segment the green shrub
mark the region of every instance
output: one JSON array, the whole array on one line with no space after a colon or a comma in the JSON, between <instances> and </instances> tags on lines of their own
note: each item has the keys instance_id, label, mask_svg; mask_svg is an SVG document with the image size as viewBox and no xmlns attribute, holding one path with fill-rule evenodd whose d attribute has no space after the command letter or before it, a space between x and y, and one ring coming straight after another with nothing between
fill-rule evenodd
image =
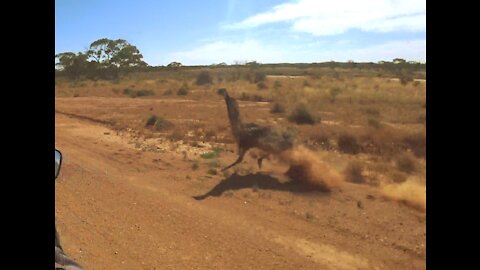
<instances>
[{"instance_id":1,"label":"green shrub","mask_svg":"<svg viewBox=\"0 0 480 270\"><path fill-rule=\"evenodd\" d=\"M208 168L207 174L213 175L217 175L217 170L214 168L210 168L209 170Z\"/></svg>"},{"instance_id":2,"label":"green shrub","mask_svg":"<svg viewBox=\"0 0 480 270\"><path fill-rule=\"evenodd\" d=\"M376 117L379 117L380 115L380 114L379 110L372 108L368 108L366 109L365 110L365 114Z\"/></svg>"},{"instance_id":3,"label":"green shrub","mask_svg":"<svg viewBox=\"0 0 480 270\"><path fill-rule=\"evenodd\" d=\"M192 170L197 170L199 168L199 164L198 161L194 161L192 165Z\"/></svg>"},{"instance_id":4,"label":"green shrub","mask_svg":"<svg viewBox=\"0 0 480 270\"><path fill-rule=\"evenodd\" d=\"M250 99L250 97L247 93L243 92L242 92L239 98L239 100L244 101L249 101Z\"/></svg>"},{"instance_id":5,"label":"green shrub","mask_svg":"<svg viewBox=\"0 0 480 270\"><path fill-rule=\"evenodd\" d=\"M205 153L200 155L201 158L206 159L213 159L218 157L219 156L219 152L221 152L217 149L214 149L213 151Z\"/></svg>"},{"instance_id":6,"label":"green shrub","mask_svg":"<svg viewBox=\"0 0 480 270\"><path fill-rule=\"evenodd\" d=\"M417 123L422 124L424 124L425 126L426 122L426 115L424 114L420 114L417 118Z\"/></svg>"},{"instance_id":7,"label":"green shrub","mask_svg":"<svg viewBox=\"0 0 480 270\"><path fill-rule=\"evenodd\" d=\"M164 130L172 126L172 124L168 121L166 120L162 117L158 117L153 127L154 127L155 130L158 131Z\"/></svg>"},{"instance_id":8,"label":"green shrub","mask_svg":"<svg viewBox=\"0 0 480 270\"><path fill-rule=\"evenodd\" d=\"M257 85L258 90L263 90L268 88L268 86L263 82L258 82Z\"/></svg>"},{"instance_id":9,"label":"green shrub","mask_svg":"<svg viewBox=\"0 0 480 270\"><path fill-rule=\"evenodd\" d=\"M123 90L123 94L126 95L130 96L131 97L136 97L136 91L129 88L127 88Z\"/></svg>"},{"instance_id":10,"label":"green shrub","mask_svg":"<svg viewBox=\"0 0 480 270\"><path fill-rule=\"evenodd\" d=\"M362 174L363 170L363 168L362 164L358 161L351 161L347 166L344 172L345 177L346 181L354 183L363 183L366 181L365 180Z\"/></svg>"},{"instance_id":11,"label":"green shrub","mask_svg":"<svg viewBox=\"0 0 480 270\"><path fill-rule=\"evenodd\" d=\"M351 135L347 134L342 134L338 139L337 143L338 145L339 150L345 153L352 154L358 154L360 151L360 146L358 143L356 138Z\"/></svg>"},{"instance_id":12,"label":"green shrub","mask_svg":"<svg viewBox=\"0 0 480 270\"><path fill-rule=\"evenodd\" d=\"M164 130L174 125L160 116L152 115L147 119L145 127L152 127L155 129L153 130L159 131Z\"/></svg>"},{"instance_id":13,"label":"green shrub","mask_svg":"<svg viewBox=\"0 0 480 270\"><path fill-rule=\"evenodd\" d=\"M188 86L189 85L185 83L178 89L177 94L179 96L183 96L188 95L189 91Z\"/></svg>"},{"instance_id":14,"label":"green shrub","mask_svg":"<svg viewBox=\"0 0 480 270\"><path fill-rule=\"evenodd\" d=\"M382 125L379 120L374 118L370 118L369 120L368 118L368 125L373 128L378 129L382 127Z\"/></svg>"},{"instance_id":15,"label":"green shrub","mask_svg":"<svg viewBox=\"0 0 480 270\"><path fill-rule=\"evenodd\" d=\"M279 80L275 80L274 85L275 86L273 86L276 91L278 89L281 88L282 85L280 81Z\"/></svg>"},{"instance_id":16,"label":"green shrub","mask_svg":"<svg viewBox=\"0 0 480 270\"><path fill-rule=\"evenodd\" d=\"M164 96L168 96L173 94L173 92L170 88L169 90L165 90L162 95Z\"/></svg>"},{"instance_id":17,"label":"green shrub","mask_svg":"<svg viewBox=\"0 0 480 270\"><path fill-rule=\"evenodd\" d=\"M408 177L408 174L402 172L394 171L389 174L389 175L393 181L393 182L397 183L401 183L406 181Z\"/></svg>"},{"instance_id":18,"label":"green shrub","mask_svg":"<svg viewBox=\"0 0 480 270\"><path fill-rule=\"evenodd\" d=\"M418 134L407 135L409 136L404 137L403 141L406 147L407 148L412 150L416 157L426 158L426 138L425 134L421 133L416 133Z\"/></svg>"},{"instance_id":19,"label":"green shrub","mask_svg":"<svg viewBox=\"0 0 480 270\"><path fill-rule=\"evenodd\" d=\"M172 141L178 141L183 140L185 136L185 132L179 129L174 129L173 132L168 135L167 138Z\"/></svg>"},{"instance_id":20,"label":"green shrub","mask_svg":"<svg viewBox=\"0 0 480 270\"><path fill-rule=\"evenodd\" d=\"M335 88L331 88L329 92L331 101L333 103L335 102L337 97L342 91L342 89L338 87L333 87Z\"/></svg>"},{"instance_id":21,"label":"green shrub","mask_svg":"<svg viewBox=\"0 0 480 270\"><path fill-rule=\"evenodd\" d=\"M153 115L152 115L147 119L146 123L146 127L149 127L154 125L157 120L157 116Z\"/></svg>"},{"instance_id":22,"label":"green shrub","mask_svg":"<svg viewBox=\"0 0 480 270\"><path fill-rule=\"evenodd\" d=\"M308 212L305 213L305 217L307 220L311 220L314 219L314 215L312 213Z\"/></svg>"},{"instance_id":23,"label":"green shrub","mask_svg":"<svg viewBox=\"0 0 480 270\"><path fill-rule=\"evenodd\" d=\"M285 107L281 104L277 102L275 102L272 107L270 111L270 112L274 114L279 113L284 113L285 111Z\"/></svg>"},{"instance_id":24,"label":"green shrub","mask_svg":"<svg viewBox=\"0 0 480 270\"><path fill-rule=\"evenodd\" d=\"M152 90L142 89L144 90L139 90L136 92L136 96L139 97L146 96L150 96L154 95L154 92Z\"/></svg>"},{"instance_id":25,"label":"green shrub","mask_svg":"<svg viewBox=\"0 0 480 270\"><path fill-rule=\"evenodd\" d=\"M125 88L123 92L124 95L127 95L133 98L145 96L150 96L154 95L154 92L151 90L145 90L147 89L139 90L134 90L129 88Z\"/></svg>"},{"instance_id":26,"label":"green shrub","mask_svg":"<svg viewBox=\"0 0 480 270\"><path fill-rule=\"evenodd\" d=\"M197 76L196 83L198 85L202 85L211 84L212 82L212 78L209 72L207 71L203 71Z\"/></svg>"},{"instance_id":27,"label":"green shrub","mask_svg":"<svg viewBox=\"0 0 480 270\"><path fill-rule=\"evenodd\" d=\"M413 82L413 78L414 79L412 74L406 73L402 73L400 74L399 75L400 82L402 85L406 85L409 82Z\"/></svg>"},{"instance_id":28,"label":"green shrub","mask_svg":"<svg viewBox=\"0 0 480 270\"><path fill-rule=\"evenodd\" d=\"M251 99L252 101L259 102L264 102L269 101L269 99L259 95L256 94L252 96Z\"/></svg>"},{"instance_id":29,"label":"green shrub","mask_svg":"<svg viewBox=\"0 0 480 270\"><path fill-rule=\"evenodd\" d=\"M406 173L412 173L416 171L417 170L417 166L415 158L410 154L408 153L404 153L397 157L396 161L396 165L399 170Z\"/></svg>"},{"instance_id":30,"label":"green shrub","mask_svg":"<svg viewBox=\"0 0 480 270\"><path fill-rule=\"evenodd\" d=\"M254 83L262 82L265 81L266 77L266 74L263 72L256 72L254 75Z\"/></svg>"},{"instance_id":31,"label":"green shrub","mask_svg":"<svg viewBox=\"0 0 480 270\"><path fill-rule=\"evenodd\" d=\"M320 118L312 114L306 105L302 103L298 105L288 117L288 120L297 124L308 124L312 125L320 121Z\"/></svg>"}]
</instances>

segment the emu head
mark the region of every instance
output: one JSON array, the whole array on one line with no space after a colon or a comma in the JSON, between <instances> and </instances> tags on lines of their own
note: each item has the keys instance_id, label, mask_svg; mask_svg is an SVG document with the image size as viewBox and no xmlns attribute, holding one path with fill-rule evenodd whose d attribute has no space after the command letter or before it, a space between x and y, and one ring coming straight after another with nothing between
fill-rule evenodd
<instances>
[{"instance_id":1,"label":"emu head","mask_svg":"<svg viewBox=\"0 0 480 270\"><path fill-rule=\"evenodd\" d=\"M221 88L217 90L217 94L223 96L224 98L228 97L228 94L226 88Z\"/></svg>"}]
</instances>

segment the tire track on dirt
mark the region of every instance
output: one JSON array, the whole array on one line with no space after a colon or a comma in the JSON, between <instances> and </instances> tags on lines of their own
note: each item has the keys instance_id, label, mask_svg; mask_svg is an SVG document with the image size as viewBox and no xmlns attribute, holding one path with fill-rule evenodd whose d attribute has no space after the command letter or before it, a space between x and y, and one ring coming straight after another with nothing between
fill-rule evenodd
<instances>
[{"instance_id":1,"label":"tire track on dirt","mask_svg":"<svg viewBox=\"0 0 480 270\"><path fill-rule=\"evenodd\" d=\"M123 138L112 135L107 138L108 146L98 142L104 135L106 129L101 122L60 113L55 117L59 128L56 133L56 143L65 155L65 164L57 188L58 193L56 200L62 208L57 218L60 222L60 234L65 233L65 247L89 269L153 269L157 267L168 269L326 269L391 269L370 254L358 252L352 253L353 248L330 242L323 242L317 237L307 237L313 225L300 223L280 212L268 213L259 207L223 197L216 197L200 202L193 200L191 196L198 192L173 179L178 175L185 174L188 167L174 156L164 153L161 157L176 165L170 169L158 170L144 163L158 157L157 153L141 152L125 142ZM126 153L112 158L112 151ZM346 238L357 236L348 234L340 237ZM322 226L329 233L336 231ZM132 165L139 169L132 172ZM404 269L401 265L392 269ZM81 170L72 170L76 166Z\"/></svg>"},{"instance_id":2,"label":"tire track on dirt","mask_svg":"<svg viewBox=\"0 0 480 270\"><path fill-rule=\"evenodd\" d=\"M106 125L112 127L113 127L115 123L112 121L110 121L102 120L90 117L72 113L63 112L56 109L55 108L55 113L78 119L84 120L95 123Z\"/></svg>"},{"instance_id":3,"label":"tire track on dirt","mask_svg":"<svg viewBox=\"0 0 480 270\"><path fill-rule=\"evenodd\" d=\"M136 214L132 212L122 213L118 207L112 207L112 197L122 205L131 200L128 195L141 194L133 197L141 197L143 201L138 201L137 205L144 205L146 209L156 204L161 205L162 216L166 216L170 219L161 221L156 218L149 223L161 224L166 234L170 234L183 238L183 242L188 242L186 235L191 234L193 238L199 233L205 237L213 240L214 245L199 241L209 249L214 251L219 247L234 250L239 253L244 253L241 258L247 257L259 263L270 260L261 259L263 256L289 259L285 261L283 267L288 268L306 264L301 257L289 255L287 250L283 250L274 244L268 242L261 233L262 229L244 218L223 211L219 211L197 203L189 197L173 194L169 190L150 185L140 179L146 177L153 176L148 173L138 175L130 173L123 169L121 164L117 164L111 160L106 160L99 147L90 150L85 142L78 142L74 139L64 137L60 135L57 141L63 149L67 149L64 155L72 157L74 164L87 168L93 175L97 176L95 185L97 190L102 190L103 199L98 198L95 207L102 207L99 214L108 216L113 219L115 215L130 215L130 223L136 224L140 222L141 217L133 218ZM115 236L107 234L102 237L106 242L110 242L109 248L114 250L114 246L122 246L119 239L113 240ZM76 216L85 217L86 213L78 214L81 210L70 205L70 210L75 209ZM195 260L204 253L205 249L197 249ZM147 234L155 235L155 228L145 228ZM256 253L257 247L262 247L266 254ZM266 263L261 269L271 269ZM250 252L246 252L243 248L250 246ZM310 263L309 269L315 269L314 264ZM237 262L233 265L251 265ZM100 176L104 171L110 171L104 176ZM119 171L121 175L115 175L115 171ZM95 235L99 235L101 230L97 230ZM176 242L169 238L168 243ZM132 254L125 250L121 253ZM108 225L99 220L99 224ZM76 184L81 185L77 178ZM221 250L216 250L220 253L225 253ZM194 227L188 226L194 223ZM129 265L135 268L139 266ZM144 221L142 226L146 226ZM204 269L209 269L206 265Z\"/></svg>"}]
</instances>

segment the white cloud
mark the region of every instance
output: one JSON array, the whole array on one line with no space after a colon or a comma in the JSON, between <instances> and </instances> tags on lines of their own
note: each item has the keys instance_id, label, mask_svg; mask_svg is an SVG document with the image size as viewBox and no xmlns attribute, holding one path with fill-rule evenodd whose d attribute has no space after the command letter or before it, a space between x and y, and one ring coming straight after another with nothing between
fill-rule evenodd
<instances>
[{"instance_id":1,"label":"white cloud","mask_svg":"<svg viewBox=\"0 0 480 270\"><path fill-rule=\"evenodd\" d=\"M350 29L360 29L364 31L380 32L399 31L424 31L426 23L426 2L421 0L307 0L299 0L295 2L278 5L267 11L247 18L242 21L232 24L226 26L227 29L239 29L252 28L271 23L284 22L290 23L293 29L302 32L306 32L318 36L340 34Z\"/></svg>"},{"instance_id":2,"label":"white cloud","mask_svg":"<svg viewBox=\"0 0 480 270\"><path fill-rule=\"evenodd\" d=\"M266 45L254 40L248 40L237 42L216 41L208 43L188 51L174 52L167 57L166 64L175 61L179 61L184 64L189 65L203 65L224 62L232 64L236 61L257 61L263 63L278 63L287 62L292 63L305 62L323 62L332 60L346 62L344 61L353 60L357 62L376 62L381 60L385 60L389 61L398 57L409 60L420 61L426 61L426 39L416 39L418 40L396 41L392 41L360 48L356 48L344 49L338 42L329 46L323 42L301 43L297 44L285 45L278 44L272 45ZM341 42L348 43L348 40Z\"/></svg>"},{"instance_id":3,"label":"white cloud","mask_svg":"<svg viewBox=\"0 0 480 270\"><path fill-rule=\"evenodd\" d=\"M398 57L410 60L424 62L426 61L426 39L418 39L416 40L396 41L392 41L381 44L369 46L368 47L343 50L331 50L321 55L328 56L337 61L346 61L351 59L357 62L375 62L383 60L387 60L388 61Z\"/></svg>"},{"instance_id":4,"label":"white cloud","mask_svg":"<svg viewBox=\"0 0 480 270\"><path fill-rule=\"evenodd\" d=\"M282 51L277 48L265 45L253 40L246 40L239 42L231 42L219 41L208 43L188 51L175 52L169 55L168 59L172 61L179 61L184 64L190 65L205 64L210 64L224 62L232 64L236 61L255 61L267 63L276 61L282 58Z\"/></svg>"}]
</instances>

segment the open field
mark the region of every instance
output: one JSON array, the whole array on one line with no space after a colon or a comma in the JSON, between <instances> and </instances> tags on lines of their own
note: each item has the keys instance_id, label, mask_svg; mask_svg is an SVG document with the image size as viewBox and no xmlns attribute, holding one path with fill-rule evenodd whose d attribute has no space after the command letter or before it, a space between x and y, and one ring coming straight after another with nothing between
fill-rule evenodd
<instances>
[{"instance_id":1,"label":"open field","mask_svg":"<svg viewBox=\"0 0 480 270\"><path fill-rule=\"evenodd\" d=\"M425 184L426 166L425 148L426 82L422 78L402 83L388 74L384 76L350 73L346 70L336 73L305 75L299 72L291 76L269 72L264 76L217 72L212 70L212 83L196 85L196 75L179 72L131 74L117 81L68 81L59 77L55 85L56 147L63 152L64 162L56 187L56 216L58 229L66 252L89 269L426 269ZM224 100L215 92L220 88L226 88L230 95L238 99L243 121L295 130L302 151L297 158L308 157L320 170L319 175L337 175L340 180L330 192L314 190L292 181L284 174L289 165L273 159L265 161L261 171L249 154L242 164L223 173L219 170L236 159L236 148L229 124ZM289 120L300 105L310 114L317 123L301 125ZM150 126L145 125L153 116L157 116Z\"/></svg>"}]
</instances>

